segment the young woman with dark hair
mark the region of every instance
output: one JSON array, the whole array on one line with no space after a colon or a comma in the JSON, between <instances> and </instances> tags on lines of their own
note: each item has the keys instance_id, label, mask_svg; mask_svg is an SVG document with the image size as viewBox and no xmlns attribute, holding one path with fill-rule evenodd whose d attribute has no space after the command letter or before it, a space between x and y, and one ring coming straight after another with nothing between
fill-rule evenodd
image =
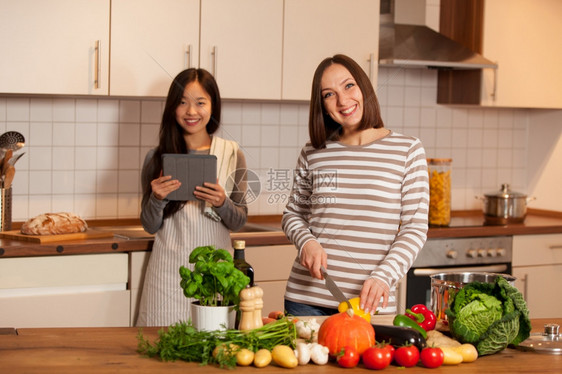
<instances>
[{"instance_id":1,"label":"young woman with dark hair","mask_svg":"<svg viewBox=\"0 0 562 374\"><path fill-rule=\"evenodd\" d=\"M429 198L428 173L424 148L418 139L394 132L384 127L377 98L368 77L356 62L344 55L335 55L322 61L315 72L312 85L309 124L310 142L303 147L297 162L291 196L283 214L282 226L289 240L295 244L298 254L292 267L285 294L285 309L292 315L329 315L337 312L338 302L325 287L321 267L328 271L348 298L360 297L360 307L369 313L396 314L395 288L398 282L408 271L425 242L428 228L428 206Z\"/></svg>"},{"instance_id":2,"label":"young woman with dark hair","mask_svg":"<svg viewBox=\"0 0 562 374\"><path fill-rule=\"evenodd\" d=\"M146 155L141 177L143 196L141 204L141 222L147 232L156 234L145 277L137 322L137 326L167 326L190 317L190 304L192 300L185 297L180 286L179 269L181 265L190 266L188 261L191 250L199 246L214 245L218 248L231 249L230 231L238 231L247 221L247 208L244 199L246 188L246 164L244 156L237 143L213 135L220 126L221 104L219 89L213 76L204 69L187 69L176 76L170 87L166 101L160 128L158 146ZM193 193L198 201L168 201L167 196L180 187L180 182L167 175L162 175L162 155L167 153L186 154L211 154L217 156L217 183L207 183L203 186L198 186Z\"/></svg>"}]
</instances>

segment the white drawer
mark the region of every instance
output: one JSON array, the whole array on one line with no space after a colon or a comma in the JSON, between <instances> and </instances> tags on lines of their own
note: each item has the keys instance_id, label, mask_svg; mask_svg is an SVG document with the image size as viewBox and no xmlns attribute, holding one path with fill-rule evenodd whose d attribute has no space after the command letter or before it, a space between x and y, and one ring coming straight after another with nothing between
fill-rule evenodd
<instances>
[{"instance_id":1,"label":"white drawer","mask_svg":"<svg viewBox=\"0 0 562 374\"><path fill-rule=\"evenodd\" d=\"M119 284L126 284L128 280L128 254L123 253L80 255L13 258L0 259L0 289L36 288L96 285Z\"/></svg>"},{"instance_id":2,"label":"white drawer","mask_svg":"<svg viewBox=\"0 0 562 374\"><path fill-rule=\"evenodd\" d=\"M93 292L86 292L75 294L43 295L37 295L7 298L0 298L0 327L24 328L29 327L125 327L130 326L130 291L123 291Z\"/></svg>"},{"instance_id":3,"label":"white drawer","mask_svg":"<svg viewBox=\"0 0 562 374\"><path fill-rule=\"evenodd\" d=\"M513 237L513 254L512 265L516 266L543 265L562 264L562 234L543 234L541 235L518 235Z\"/></svg>"}]
</instances>

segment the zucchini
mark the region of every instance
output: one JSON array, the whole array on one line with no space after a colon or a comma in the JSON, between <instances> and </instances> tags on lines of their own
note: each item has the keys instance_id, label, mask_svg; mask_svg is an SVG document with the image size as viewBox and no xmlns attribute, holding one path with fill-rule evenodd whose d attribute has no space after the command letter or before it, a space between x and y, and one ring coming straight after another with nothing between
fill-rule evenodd
<instances>
[{"instance_id":1,"label":"zucchini","mask_svg":"<svg viewBox=\"0 0 562 374\"><path fill-rule=\"evenodd\" d=\"M384 341L396 347L399 347L408 344L416 346L420 351L427 346L426 339L421 334L421 333L411 328L386 325L378 325L372 324L375 331L375 338L378 343Z\"/></svg>"}]
</instances>

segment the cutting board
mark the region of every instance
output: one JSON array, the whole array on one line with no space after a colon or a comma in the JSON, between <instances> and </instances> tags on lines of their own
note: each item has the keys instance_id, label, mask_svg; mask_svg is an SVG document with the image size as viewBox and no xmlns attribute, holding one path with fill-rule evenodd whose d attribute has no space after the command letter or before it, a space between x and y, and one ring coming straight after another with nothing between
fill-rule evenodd
<instances>
[{"instance_id":1,"label":"cutting board","mask_svg":"<svg viewBox=\"0 0 562 374\"><path fill-rule=\"evenodd\" d=\"M92 239L113 237L114 236L113 232L107 231L98 231L90 229L84 232L67 234L49 235L34 235L22 234L21 231L17 230L6 231L0 232L0 238L24 241L28 241L38 243L47 243L60 241L77 240Z\"/></svg>"}]
</instances>

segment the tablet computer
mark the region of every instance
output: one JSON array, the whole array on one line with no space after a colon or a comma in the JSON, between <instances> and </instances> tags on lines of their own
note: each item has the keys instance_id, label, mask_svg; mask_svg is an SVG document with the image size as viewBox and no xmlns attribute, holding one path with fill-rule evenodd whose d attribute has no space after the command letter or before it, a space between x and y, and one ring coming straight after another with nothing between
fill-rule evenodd
<instances>
[{"instance_id":1,"label":"tablet computer","mask_svg":"<svg viewBox=\"0 0 562 374\"><path fill-rule=\"evenodd\" d=\"M216 156L212 155L184 154L162 154L163 168L163 175L171 175L173 179L179 180L182 183L179 189L169 194L167 200L191 201L198 200L193 193L196 186L202 186L204 182L216 183L217 173L217 160Z\"/></svg>"}]
</instances>

